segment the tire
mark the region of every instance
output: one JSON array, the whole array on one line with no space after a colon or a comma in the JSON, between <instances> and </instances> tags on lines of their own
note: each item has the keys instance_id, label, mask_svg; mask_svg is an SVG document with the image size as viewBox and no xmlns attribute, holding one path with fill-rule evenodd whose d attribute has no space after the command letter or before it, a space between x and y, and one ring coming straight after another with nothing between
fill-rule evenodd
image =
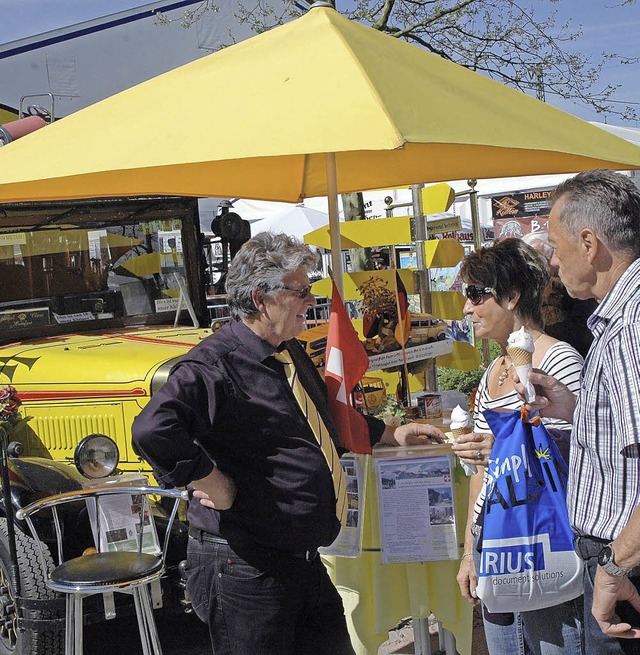
<instances>
[{"instance_id":1,"label":"tire","mask_svg":"<svg viewBox=\"0 0 640 655\"><path fill-rule=\"evenodd\" d=\"M6 519L2 518L0 522L0 607L5 609L0 612L0 655L63 655L64 631L59 629L43 630L28 629L23 631L17 629L17 617L15 611L14 590L11 583L11 563ZM17 557L20 574L21 596L30 599L55 599L58 595L47 587L40 559L38 546L33 539L16 529L15 533ZM26 610L26 617L34 619L57 619L64 616L64 612L50 610ZM48 549L45 544L43 547L48 566L53 563Z\"/></svg>"}]
</instances>

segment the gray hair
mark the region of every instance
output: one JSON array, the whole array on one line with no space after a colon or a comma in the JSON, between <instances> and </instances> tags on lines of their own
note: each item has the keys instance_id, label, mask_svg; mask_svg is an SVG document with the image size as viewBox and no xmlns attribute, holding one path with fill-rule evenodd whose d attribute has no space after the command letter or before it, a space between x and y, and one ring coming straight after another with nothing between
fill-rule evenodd
<instances>
[{"instance_id":1,"label":"gray hair","mask_svg":"<svg viewBox=\"0 0 640 655\"><path fill-rule=\"evenodd\" d=\"M582 228L589 228L595 231L605 244L613 250L636 259L640 257L640 190L628 176L605 169L598 169L581 173L561 183L556 189L553 195L554 204L562 200L558 213L559 222L569 234L575 237Z\"/></svg>"},{"instance_id":2,"label":"gray hair","mask_svg":"<svg viewBox=\"0 0 640 655\"><path fill-rule=\"evenodd\" d=\"M544 231L538 231L525 234L520 238L523 242L532 247L539 252L550 262L554 253L553 247L548 242L548 232Z\"/></svg>"},{"instance_id":3,"label":"gray hair","mask_svg":"<svg viewBox=\"0 0 640 655\"><path fill-rule=\"evenodd\" d=\"M261 232L244 243L230 264L225 282L225 288L231 316L235 319L250 318L258 312L252 298L252 292L258 288L262 289L265 296L270 296L284 287L284 278L302 267L309 271L317 266L318 256L308 247L295 238L282 233Z\"/></svg>"}]
</instances>

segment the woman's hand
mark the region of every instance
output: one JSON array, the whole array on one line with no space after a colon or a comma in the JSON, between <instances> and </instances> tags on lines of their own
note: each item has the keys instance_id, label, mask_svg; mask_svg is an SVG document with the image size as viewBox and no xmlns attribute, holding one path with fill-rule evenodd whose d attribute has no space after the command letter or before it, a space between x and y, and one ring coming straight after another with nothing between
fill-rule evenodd
<instances>
[{"instance_id":1,"label":"woman's hand","mask_svg":"<svg viewBox=\"0 0 640 655\"><path fill-rule=\"evenodd\" d=\"M476 433L474 432L457 437L452 444L452 449L457 456L467 465L474 465L487 466L494 441L494 435L491 433Z\"/></svg>"},{"instance_id":2,"label":"woman's hand","mask_svg":"<svg viewBox=\"0 0 640 655\"><path fill-rule=\"evenodd\" d=\"M465 553L461 559L458 573L456 577L462 596L473 605L477 605L479 601L476 594L476 590L478 579L472 553Z\"/></svg>"}]
</instances>

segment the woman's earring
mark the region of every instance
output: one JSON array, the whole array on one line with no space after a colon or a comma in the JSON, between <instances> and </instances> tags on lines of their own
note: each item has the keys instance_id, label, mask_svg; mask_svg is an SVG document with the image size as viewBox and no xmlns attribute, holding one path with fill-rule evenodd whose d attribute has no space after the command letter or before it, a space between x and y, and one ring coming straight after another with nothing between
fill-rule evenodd
<instances>
[{"instance_id":1,"label":"woman's earring","mask_svg":"<svg viewBox=\"0 0 640 655\"><path fill-rule=\"evenodd\" d=\"M508 310L512 310L512 305L509 303L507 307Z\"/></svg>"}]
</instances>

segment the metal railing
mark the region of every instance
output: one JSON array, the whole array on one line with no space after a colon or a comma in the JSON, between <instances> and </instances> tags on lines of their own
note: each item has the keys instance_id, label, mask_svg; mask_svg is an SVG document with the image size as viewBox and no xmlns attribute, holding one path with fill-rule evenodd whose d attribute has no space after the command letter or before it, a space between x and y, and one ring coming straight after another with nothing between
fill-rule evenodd
<instances>
[{"instance_id":1,"label":"metal railing","mask_svg":"<svg viewBox=\"0 0 640 655\"><path fill-rule=\"evenodd\" d=\"M329 321L331 301L327 298L317 297L317 305L308 309L306 321L306 327L311 328ZM230 320L229 308L223 297L208 298L207 308L210 325L215 321L223 323Z\"/></svg>"}]
</instances>

